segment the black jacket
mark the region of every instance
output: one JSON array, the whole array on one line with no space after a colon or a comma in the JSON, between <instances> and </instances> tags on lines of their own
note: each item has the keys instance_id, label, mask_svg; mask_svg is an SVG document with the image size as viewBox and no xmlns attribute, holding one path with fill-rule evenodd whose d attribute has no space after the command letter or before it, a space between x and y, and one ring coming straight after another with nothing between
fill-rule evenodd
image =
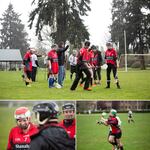
<instances>
[{"instance_id":1,"label":"black jacket","mask_svg":"<svg viewBox=\"0 0 150 150\"><path fill-rule=\"evenodd\" d=\"M64 65L65 61L65 51L69 48L68 44L66 47L62 48L58 48L57 52L58 56L58 62L59 66L60 66Z\"/></svg>"},{"instance_id":2,"label":"black jacket","mask_svg":"<svg viewBox=\"0 0 150 150\"><path fill-rule=\"evenodd\" d=\"M75 150L75 141L70 139L68 135L65 130L61 127L53 125L48 125L50 126L43 128L45 129L39 130L41 131L37 134L31 137L30 149L28 150Z\"/></svg>"}]
</instances>

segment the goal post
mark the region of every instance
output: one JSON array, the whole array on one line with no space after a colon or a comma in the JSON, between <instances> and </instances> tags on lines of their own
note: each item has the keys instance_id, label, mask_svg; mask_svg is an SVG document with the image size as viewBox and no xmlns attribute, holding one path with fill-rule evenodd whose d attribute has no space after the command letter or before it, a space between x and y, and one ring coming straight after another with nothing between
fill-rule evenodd
<instances>
[{"instance_id":1,"label":"goal post","mask_svg":"<svg viewBox=\"0 0 150 150\"><path fill-rule=\"evenodd\" d=\"M119 58L119 66L120 68L124 68L126 72L130 69L136 69L134 68L139 69L150 69L150 54L121 54Z\"/></svg>"}]
</instances>

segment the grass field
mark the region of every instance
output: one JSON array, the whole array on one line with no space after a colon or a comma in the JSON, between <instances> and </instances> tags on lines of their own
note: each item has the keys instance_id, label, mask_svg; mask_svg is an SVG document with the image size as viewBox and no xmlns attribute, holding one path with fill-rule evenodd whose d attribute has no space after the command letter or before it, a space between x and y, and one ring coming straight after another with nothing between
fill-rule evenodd
<instances>
[{"instance_id":1,"label":"grass field","mask_svg":"<svg viewBox=\"0 0 150 150\"><path fill-rule=\"evenodd\" d=\"M21 100L31 99L38 100L42 99L61 100L68 100L72 99L77 100L98 100L102 99L109 100L131 100L136 99L143 100L150 99L149 89L150 85L150 70L140 71L119 72L119 77L122 89L116 89L115 83L114 85L114 80L112 80L111 89L105 89L106 83L105 71L102 72L102 85L100 86L93 87L93 90L89 92L84 90L80 87L77 88L76 91L70 91L71 82L69 78L69 72L67 72L67 75L65 80L64 87L61 89L54 89L56 88L50 89L48 87L48 83L47 83L45 71L39 70L37 77L38 82L34 83L33 83L31 88L27 88L21 78L21 76L22 72L0 71L0 99L12 99L16 100L23 99Z\"/></svg>"},{"instance_id":2,"label":"grass field","mask_svg":"<svg viewBox=\"0 0 150 150\"><path fill-rule=\"evenodd\" d=\"M96 120L98 120L98 115L78 115L77 118L77 150L111 150L111 145L107 142L107 138L108 132L109 131L108 127L102 125L98 125L96 124ZM135 124L128 124L127 121L127 114L119 114L119 116L122 121L122 128L123 132L122 141L124 145L124 149L127 150L149 150L150 148L150 113L136 113L138 114L134 114L135 120L136 121Z\"/></svg>"},{"instance_id":3,"label":"grass field","mask_svg":"<svg viewBox=\"0 0 150 150\"><path fill-rule=\"evenodd\" d=\"M23 103L19 103L18 106L13 106L10 108L9 108L6 106L4 106L0 105L0 130L1 128L0 135L0 150L5 150L7 146L8 136L11 128L17 125L16 124L14 117L14 113L15 109L21 106L25 106L29 108L31 110L32 110L32 106L33 106L35 102L31 102L30 104ZM59 116L60 120L64 117L61 115ZM1 105L1 101L0 103Z\"/></svg>"}]
</instances>

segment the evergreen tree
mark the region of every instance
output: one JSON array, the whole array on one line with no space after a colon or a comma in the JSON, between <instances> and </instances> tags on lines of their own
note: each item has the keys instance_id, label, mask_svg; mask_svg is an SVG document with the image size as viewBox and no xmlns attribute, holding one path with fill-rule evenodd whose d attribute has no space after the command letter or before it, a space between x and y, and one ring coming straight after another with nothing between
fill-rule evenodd
<instances>
[{"instance_id":1,"label":"evergreen tree","mask_svg":"<svg viewBox=\"0 0 150 150\"><path fill-rule=\"evenodd\" d=\"M37 15L36 30L36 34L42 41L41 31L43 28L43 26L47 25L51 28L51 32L50 36L55 40L53 41L57 43L60 41L64 41L69 40L71 44L77 45L79 44L86 39L89 39L89 34L86 27L83 23L83 21L80 16L85 16L90 9L89 4L90 4L90 0L81 0L83 1L77 0L39 0L36 4L35 0L34 0L32 4L36 5L37 4L37 8L36 8L30 13L29 22L29 27L32 28L34 19Z\"/></svg>"},{"instance_id":2,"label":"evergreen tree","mask_svg":"<svg viewBox=\"0 0 150 150\"><path fill-rule=\"evenodd\" d=\"M1 39L0 47L4 49L20 49L22 55L24 54L26 50L29 46L27 37L28 35L24 30L24 25L22 24L20 18L19 20L20 15L15 12L13 8L13 6L11 3L8 5L8 9L3 13L3 17L0 19L2 28L1 27L0 34L0 41Z\"/></svg>"},{"instance_id":3,"label":"evergreen tree","mask_svg":"<svg viewBox=\"0 0 150 150\"><path fill-rule=\"evenodd\" d=\"M150 2L146 0L113 0L112 11L112 20L113 22L111 26L111 32L113 41L119 41L121 50L122 51L119 52L124 53L124 43L123 30L126 30L127 40L127 48L128 48L130 44L132 47L133 53L137 53L142 54L147 53L149 48L150 48L150 41L149 43L150 35L150 14L144 14L142 11L143 8L147 10L148 12L150 9ZM140 58L141 65L141 69L145 69L144 57L142 55ZM122 21L126 20L125 21L125 22Z\"/></svg>"}]
</instances>

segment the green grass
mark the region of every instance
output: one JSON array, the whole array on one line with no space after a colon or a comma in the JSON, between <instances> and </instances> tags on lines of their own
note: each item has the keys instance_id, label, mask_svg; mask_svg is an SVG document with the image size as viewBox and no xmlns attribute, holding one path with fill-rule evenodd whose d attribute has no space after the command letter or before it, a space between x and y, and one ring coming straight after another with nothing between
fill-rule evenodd
<instances>
[{"instance_id":1,"label":"green grass","mask_svg":"<svg viewBox=\"0 0 150 150\"><path fill-rule=\"evenodd\" d=\"M100 115L78 115L77 118L77 150L109 150L111 149L111 145L107 142L107 139L109 128L105 126L96 124L96 120L98 120L99 116ZM134 114L135 120L136 121L134 125L134 123L130 124L127 123L127 114L119 114L119 116L122 121L122 132L123 130L122 142L124 145L125 150L149 150L150 148L150 141L149 143L150 137L150 113L136 113L138 114Z\"/></svg>"},{"instance_id":2,"label":"green grass","mask_svg":"<svg viewBox=\"0 0 150 150\"><path fill-rule=\"evenodd\" d=\"M67 72L67 76L65 80L64 87L61 89L54 89L56 88L50 89L48 88L48 84L46 80L46 76L45 71L40 70L37 76L38 82L34 83L33 83L31 88L27 88L21 78L21 76L22 72L0 71L0 99L15 99L13 100L26 99L38 100L43 99L50 99L59 100L57 99L66 100L91 100L93 99L98 100L102 99L109 100L130 100L137 99L141 100L150 99L149 89L150 85L150 70L140 71L119 72L119 78L122 89L116 89L115 83L114 85L114 80L112 80L111 89L105 89L106 84L106 76L104 70L102 73L102 85L100 86L93 87L93 90L89 92L87 91L83 91L82 87L77 87L76 91L70 91L71 82L69 78L69 72Z\"/></svg>"}]
</instances>

